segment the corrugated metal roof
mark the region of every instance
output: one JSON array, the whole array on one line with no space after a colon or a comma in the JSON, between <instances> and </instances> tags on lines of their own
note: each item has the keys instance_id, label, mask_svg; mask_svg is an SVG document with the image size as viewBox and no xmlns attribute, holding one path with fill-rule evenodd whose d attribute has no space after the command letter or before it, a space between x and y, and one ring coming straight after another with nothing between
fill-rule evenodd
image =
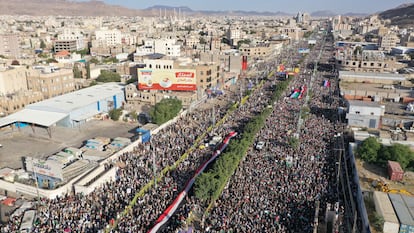
<instances>
[{"instance_id":1,"label":"corrugated metal roof","mask_svg":"<svg viewBox=\"0 0 414 233\"><path fill-rule=\"evenodd\" d=\"M394 223L399 223L398 219L392 205L387 193L376 191L374 193L374 199L376 199L375 203L376 205L376 210L378 214L384 218L384 221Z\"/></svg>"},{"instance_id":2,"label":"corrugated metal roof","mask_svg":"<svg viewBox=\"0 0 414 233\"><path fill-rule=\"evenodd\" d=\"M100 100L111 97L117 94L124 92L124 85L117 83L104 83L106 84L97 85L59 96L55 97L36 103L27 106L26 109L33 109L47 111L59 112L64 113L68 113L76 109L95 103Z\"/></svg>"},{"instance_id":3,"label":"corrugated metal roof","mask_svg":"<svg viewBox=\"0 0 414 233\"><path fill-rule=\"evenodd\" d=\"M24 109L22 110L17 112L0 119L0 127L11 124L11 123L20 122L34 124L49 127L59 121L68 116L69 115L65 113L53 112L47 112L39 110L28 109Z\"/></svg>"},{"instance_id":4,"label":"corrugated metal roof","mask_svg":"<svg viewBox=\"0 0 414 233\"><path fill-rule=\"evenodd\" d=\"M405 195L401 195L401 196L403 199L409 211L412 218L414 217L414 197L412 197Z\"/></svg>"},{"instance_id":5,"label":"corrugated metal roof","mask_svg":"<svg viewBox=\"0 0 414 233\"><path fill-rule=\"evenodd\" d=\"M88 105L124 92L124 85L117 83L104 83L106 84L97 85L59 96L55 97L36 103L29 105L24 109L0 119L0 127L12 124L16 122L21 122L39 125L49 127L68 116L70 112ZM78 117L76 120L81 120L98 112L91 112Z\"/></svg>"},{"instance_id":6,"label":"corrugated metal roof","mask_svg":"<svg viewBox=\"0 0 414 233\"><path fill-rule=\"evenodd\" d=\"M413 217L410 212L408 207L404 200L400 194L388 194L395 211L401 224L412 226L414 226L414 222Z\"/></svg>"}]
</instances>

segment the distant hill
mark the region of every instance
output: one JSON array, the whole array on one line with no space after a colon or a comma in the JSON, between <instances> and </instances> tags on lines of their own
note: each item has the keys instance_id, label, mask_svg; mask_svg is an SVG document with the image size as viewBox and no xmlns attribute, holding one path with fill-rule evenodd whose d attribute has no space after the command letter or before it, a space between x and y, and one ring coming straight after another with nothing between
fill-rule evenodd
<instances>
[{"instance_id":1,"label":"distant hill","mask_svg":"<svg viewBox=\"0 0 414 233\"><path fill-rule=\"evenodd\" d=\"M61 0L0 0L0 15L25 15L42 16L51 15L74 16L136 16L144 13L140 10L135 10L124 7L106 4L102 1L96 1L96 0L84 2L80 2Z\"/></svg>"},{"instance_id":2,"label":"distant hill","mask_svg":"<svg viewBox=\"0 0 414 233\"><path fill-rule=\"evenodd\" d=\"M412 4L404 4L392 9L384 11L378 14L381 19L390 20L392 25L397 25L401 28L405 28L412 27L414 26L414 3L410 3Z\"/></svg>"},{"instance_id":3,"label":"distant hill","mask_svg":"<svg viewBox=\"0 0 414 233\"><path fill-rule=\"evenodd\" d=\"M279 11L275 12L271 12L245 11L238 10L232 11L212 11L204 10L196 11L191 9L191 8L184 6L176 7L161 5L157 5L144 9L144 11L147 11L158 12L158 14L165 14L165 11L167 11L167 15L170 12L174 11L178 14L179 11L186 14L187 15L205 15L224 16L228 15L233 16L246 16L250 15L269 16L292 16L294 15L288 13Z\"/></svg>"},{"instance_id":4,"label":"distant hill","mask_svg":"<svg viewBox=\"0 0 414 233\"><path fill-rule=\"evenodd\" d=\"M179 10L187 15L211 15L224 16L228 15L233 16L246 16L250 15L273 16L294 16L284 12L268 12L246 11L195 11L185 6L176 7L157 5L141 10L128 8L120 6L107 4L102 1L94 0L87 1L55 0L0 0L0 15L21 15L44 16L51 15L74 16L154 16L159 16L161 14L171 15L175 9L177 15Z\"/></svg>"}]
</instances>

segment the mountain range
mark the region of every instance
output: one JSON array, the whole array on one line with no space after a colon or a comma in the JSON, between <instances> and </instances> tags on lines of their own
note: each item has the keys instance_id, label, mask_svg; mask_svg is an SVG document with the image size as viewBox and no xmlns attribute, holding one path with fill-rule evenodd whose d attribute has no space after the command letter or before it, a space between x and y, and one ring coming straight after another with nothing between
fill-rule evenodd
<instances>
[{"instance_id":1,"label":"mountain range","mask_svg":"<svg viewBox=\"0 0 414 233\"><path fill-rule=\"evenodd\" d=\"M404 4L392 9L379 13L379 17L383 19L387 19L391 21L391 25L397 25L401 28L405 28L414 27L414 3L410 3L412 4Z\"/></svg>"},{"instance_id":2,"label":"mountain range","mask_svg":"<svg viewBox=\"0 0 414 233\"><path fill-rule=\"evenodd\" d=\"M85 1L55 0L0 0L0 15L22 15L45 16L50 15L73 16L148 16L171 15L175 9L177 15L179 11L187 16L191 15L208 16L257 16L294 16L293 14L280 11L274 12L267 11L263 12L253 11L243 11L239 10L233 11L196 11L184 6L180 7L176 7L157 5L144 9L131 9L120 6L107 4L102 1L94 0ZM318 11L311 13L311 16L316 17L327 17L337 15L336 13L329 11ZM358 14L350 13L344 15L357 16L363 16L368 14Z\"/></svg>"}]
</instances>

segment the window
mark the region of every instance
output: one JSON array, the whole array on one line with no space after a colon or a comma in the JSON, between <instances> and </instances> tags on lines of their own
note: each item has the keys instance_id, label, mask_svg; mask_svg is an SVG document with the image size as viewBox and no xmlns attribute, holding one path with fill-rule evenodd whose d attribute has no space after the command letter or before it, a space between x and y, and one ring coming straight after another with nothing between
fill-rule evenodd
<instances>
[{"instance_id":1,"label":"window","mask_svg":"<svg viewBox=\"0 0 414 233\"><path fill-rule=\"evenodd\" d=\"M356 111L355 114L360 114L360 111Z\"/></svg>"}]
</instances>

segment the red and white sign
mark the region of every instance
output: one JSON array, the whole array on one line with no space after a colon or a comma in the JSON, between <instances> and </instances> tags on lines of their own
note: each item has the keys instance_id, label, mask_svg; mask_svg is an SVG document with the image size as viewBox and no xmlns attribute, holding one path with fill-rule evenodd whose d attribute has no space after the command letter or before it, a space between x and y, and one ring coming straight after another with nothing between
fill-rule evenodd
<instances>
[{"instance_id":1,"label":"red and white sign","mask_svg":"<svg viewBox=\"0 0 414 233\"><path fill-rule=\"evenodd\" d=\"M197 90L196 81L196 71L192 69L182 69L162 70L142 69L138 69L138 90L162 90L185 91L193 91Z\"/></svg>"}]
</instances>

